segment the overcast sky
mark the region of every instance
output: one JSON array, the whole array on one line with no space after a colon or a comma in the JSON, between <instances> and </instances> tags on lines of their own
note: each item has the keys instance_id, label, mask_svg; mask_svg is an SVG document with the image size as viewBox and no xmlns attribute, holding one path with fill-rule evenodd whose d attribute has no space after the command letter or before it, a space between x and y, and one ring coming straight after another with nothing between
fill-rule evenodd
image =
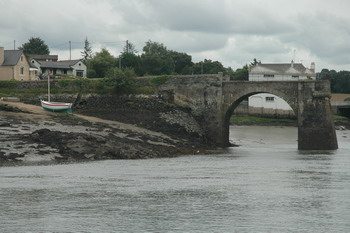
<instances>
[{"instance_id":1,"label":"overcast sky","mask_svg":"<svg viewBox=\"0 0 350 233\"><path fill-rule=\"evenodd\" d=\"M222 62L224 66L236 69L250 62L255 58L265 63L274 62L282 63L289 62L294 58L296 62L301 62L309 68L311 62L315 62L317 72L324 68L339 70L350 70L350 0L344 0L160 0L0 0L0 45L8 49L13 49L15 39L17 48L27 41L31 37L41 37L49 47L51 54L58 54L60 59L69 59L69 40L72 46L72 59L80 58L86 36L93 47L93 52L99 52L104 46L116 57L122 50L126 40L134 44L137 50L141 52L146 41L150 40L162 43L169 49L190 54L194 62L199 62L205 58Z\"/></svg>"}]
</instances>

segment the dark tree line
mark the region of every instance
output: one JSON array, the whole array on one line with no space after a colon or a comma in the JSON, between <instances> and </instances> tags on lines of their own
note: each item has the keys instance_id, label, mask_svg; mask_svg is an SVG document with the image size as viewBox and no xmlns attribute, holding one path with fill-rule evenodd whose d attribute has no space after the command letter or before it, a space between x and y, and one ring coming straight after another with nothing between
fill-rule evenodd
<instances>
[{"instance_id":1,"label":"dark tree line","mask_svg":"<svg viewBox=\"0 0 350 233\"><path fill-rule=\"evenodd\" d=\"M192 60L192 56L185 53L167 49L167 48L163 43L154 42L150 40L146 42L141 54L137 54L138 52L132 43L127 43L123 50L122 54L118 57L114 57L108 50L104 48L99 52L94 54L87 37L84 42L84 48L82 52L82 59L88 67L88 77L93 78L104 78L110 70L116 68L128 68L133 70L137 76L154 75L167 75L178 74L182 75L197 74L217 74L219 71L230 75L231 80L248 80L248 64L234 71L231 67L225 68L221 62L208 59L195 63ZM35 38L31 37L28 42L18 48L21 49L28 54L49 54L50 52L48 47L40 37Z\"/></svg>"},{"instance_id":2,"label":"dark tree line","mask_svg":"<svg viewBox=\"0 0 350 233\"><path fill-rule=\"evenodd\" d=\"M340 71L338 72L334 70L322 69L322 71L321 72L317 74L317 78L322 80L326 79L330 80L331 84L331 92L334 93L346 93L350 94L350 71Z\"/></svg>"},{"instance_id":3,"label":"dark tree line","mask_svg":"<svg viewBox=\"0 0 350 233\"><path fill-rule=\"evenodd\" d=\"M169 50L161 43L151 41L147 41L144 46L141 55L136 54L137 52L132 43L127 44L128 48L125 47L122 54L118 57L112 56L105 48L95 54L91 59L88 59L86 63L88 67L88 77L95 78L105 77L105 76L109 69L116 67L121 68L132 68L137 76L156 75L167 75L178 74L182 75L197 74L214 74L221 72L231 75L231 79L238 80L248 80L248 67L246 66L241 69L234 71L229 67L227 68L223 66L221 62L208 59L204 59L204 61L194 63L191 56L186 53Z\"/></svg>"}]
</instances>

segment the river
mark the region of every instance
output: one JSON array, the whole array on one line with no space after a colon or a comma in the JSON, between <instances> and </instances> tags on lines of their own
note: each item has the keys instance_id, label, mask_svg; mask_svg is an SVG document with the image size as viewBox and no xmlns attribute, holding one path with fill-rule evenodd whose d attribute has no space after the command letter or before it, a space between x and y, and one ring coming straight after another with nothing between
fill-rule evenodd
<instances>
[{"instance_id":1,"label":"river","mask_svg":"<svg viewBox=\"0 0 350 233\"><path fill-rule=\"evenodd\" d=\"M136 160L112 160L80 163L40 165L32 164L25 166L10 166L0 167L0 232L241 232L350 232L350 131L337 131L340 150L333 151L297 151L297 129L292 127L235 126L230 129L232 141L242 146L221 150L219 154L186 156L175 158Z\"/></svg>"}]
</instances>

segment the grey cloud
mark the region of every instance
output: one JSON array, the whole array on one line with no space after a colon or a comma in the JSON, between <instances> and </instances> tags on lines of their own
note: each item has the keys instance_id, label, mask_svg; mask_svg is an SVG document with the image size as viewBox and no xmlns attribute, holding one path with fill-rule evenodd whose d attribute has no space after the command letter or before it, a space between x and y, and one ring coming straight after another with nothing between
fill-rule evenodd
<instances>
[{"instance_id":1,"label":"grey cloud","mask_svg":"<svg viewBox=\"0 0 350 233\"><path fill-rule=\"evenodd\" d=\"M34 0L28 1L14 0L0 1L0 9L8 9L0 14L0 44L12 49L11 43L15 39L18 44L27 42L30 36L41 37L55 51L67 50L67 44L69 40L82 43L72 43L75 49L83 48L83 42L87 35L90 42L103 47L113 48L117 52L122 51L123 41L128 40L136 45L140 52L146 41L150 39L162 43L170 49L190 54L196 59L208 58L221 61L227 66L234 64L243 64L255 58L267 61L276 61L285 62L290 60L290 51L295 48L302 54L315 58L330 66L341 66L346 68L350 62L350 17L347 13L350 3L345 0L322 1L310 0L271 0L267 1L259 0L152 0L77 0L73 1L63 0Z\"/></svg>"},{"instance_id":2,"label":"grey cloud","mask_svg":"<svg viewBox=\"0 0 350 233\"><path fill-rule=\"evenodd\" d=\"M297 30L289 34L287 34L281 37L283 41L293 43L303 49L308 50L313 54L321 58L332 62L346 64L350 63L350 42L350 22L333 14L328 14L324 12L319 12L315 14L302 14L296 19L296 23L298 26ZM343 57L340 61L339 57Z\"/></svg>"}]
</instances>

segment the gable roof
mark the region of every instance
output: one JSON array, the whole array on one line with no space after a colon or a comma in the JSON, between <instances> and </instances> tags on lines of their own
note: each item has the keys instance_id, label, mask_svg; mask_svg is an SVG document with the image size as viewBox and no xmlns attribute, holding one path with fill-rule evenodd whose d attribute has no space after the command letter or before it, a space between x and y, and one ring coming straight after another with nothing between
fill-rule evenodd
<instances>
[{"instance_id":1,"label":"gable roof","mask_svg":"<svg viewBox=\"0 0 350 233\"><path fill-rule=\"evenodd\" d=\"M13 66L17 65L18 62L20 58L23 53L23 51L21 50L4 50L4 61L2 65L5 66Z\"/></svg>"},{"instance_id":2,"label":"gable roof","mask_svg":"<svg viewBox=\"0 0 350 233\"><path fill-rule=\"evenodd\" d=\"M34 54L31 54L27 55L29 59L28 60L34 59L39 60L48 61L46 60L51 61L57 61L58 59L58 55L42 55Z\"/></svg>"},{"instance_id":3,"label":"gable roof","mask_svg":"<svg viewBox=\"0 0 350 233\"><path fill-rule=\"evenodd\" d=\"M82 60L78 59L76 60L62 60L58 62L69 64L71 66L72 66L79 62L82 62Z\"/></svg>"},{"instance_id":4,"label":"gable roof","mask_svg":"<svg viewBox=\"0 0 350 233\"><path fill-rule=\"evenodd\" d=\"M71 65L72 66L81 61L82 60L68 60L64 61L57 61L59 62L51 61L37 61L40 63L40 67L42 68L46 68L63 69L72 69Z\"/></svg>"},{"instance_id":5,"label":"gable roof","mask_svg":"<svg viewBox=\"0 0 350 233\"><path fill-rule=\"evenodd\" d=\"M267 63L265 64L259 63L256 65L251 67L250 69L250 73L255 74L259 74L263 73L266 74L270 73L279 74L315 74L311 70L307 68L301 63L294 63L292 67L292 63L273 63L269 64ZM265 71L270 71L268 72L263 72Z\"/></svg>"}]
</instances>

